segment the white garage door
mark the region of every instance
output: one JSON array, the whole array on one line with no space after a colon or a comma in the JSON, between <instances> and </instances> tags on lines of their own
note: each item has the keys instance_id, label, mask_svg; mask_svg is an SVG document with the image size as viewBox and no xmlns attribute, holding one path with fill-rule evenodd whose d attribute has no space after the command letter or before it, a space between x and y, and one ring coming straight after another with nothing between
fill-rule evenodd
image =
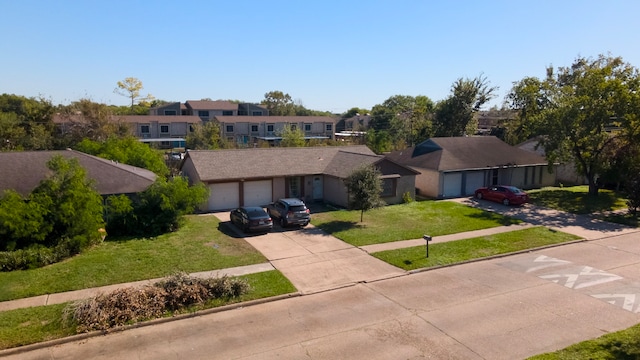
<instances>
[{"instance_id":1,"label":"white garage door","mask_svg":"<svg viewBox=\"0 0 640 360\"><path fill-rule=\"evenodd\" d=\"M461 197L462 179L462 173L445 173L443 177L443 197L447 198L452 197Z\"/></svg>"},{"instance_id":2,"label":"white garage door","mask_svg":"<svg viewBox=\"0 0 640 360\"><path fill-rule=\"evenodd\" d=\"M244 183L244 206L264 206L272 202L272 180L264 180L262 181L248 181Z\"/></svg>"},{"instance_id":3,"label":"white garage door","mask_svg":"<svg viewBox=\"0 0 640 360\"><path fill-rule=\"evenodd\" d=\"M228 183L212 184L209 186L210 194L208 205L208 210L212 211L217 210L226 210L236 208L239 206L239 183L235 182L233 183Z\"/></svg>"},{"instance_id":4,"label":"white garage door","mask_svg":"<svg viewBox=\"0 0 640 360\"><path fill-rule=\"evenodd\" d=\"M483 171L478 171L474 172L466 172L466 176L465 195L473 195L476 189L484 186L484 182L485 174Z\"/></svg>"}]
</instances>

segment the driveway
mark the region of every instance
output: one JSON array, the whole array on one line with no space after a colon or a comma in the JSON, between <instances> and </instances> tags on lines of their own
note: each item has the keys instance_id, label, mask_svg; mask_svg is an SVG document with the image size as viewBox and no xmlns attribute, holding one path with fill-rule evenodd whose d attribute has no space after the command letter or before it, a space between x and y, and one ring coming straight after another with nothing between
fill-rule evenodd
<instances>
[{"instance_id":1,"label":"driveway","mask_svg":"<svg viewBox=\"0 0 640 360\"><path fill-rule=\"evenodd\" d=\"M281 228L276 224L273 231L262 235L248 236L244 239L263 254L271 263L274 267L285 275L302 294L309 294L352 285L357 283L366 282L389 278L406 274L404 270L397 268L371 256L366 252L342 241L309 224L306 228ZM216 213L215 215L239 236L245 236L242 232L229 222L229 213Z\"/></svg>"}]
</instances>

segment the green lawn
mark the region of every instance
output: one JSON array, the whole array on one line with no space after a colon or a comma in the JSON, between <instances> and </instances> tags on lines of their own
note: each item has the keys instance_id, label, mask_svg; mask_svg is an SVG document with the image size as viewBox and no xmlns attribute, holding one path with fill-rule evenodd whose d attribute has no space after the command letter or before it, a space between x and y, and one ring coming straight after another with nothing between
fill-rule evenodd
<instances>
[{"instance_id":1,"label":"green lawn","mask_svg":"<svg viewBox=\"0 0 640 360\"><path fill-rule=\"evenodd\" d=\"M15 299L39 295L161 277L180 271L188 273L254 264L268 261L243 239L227 235L228 232L215 216L193 216L186 216L186 223L179 231L154 238L135 239L116 241L107 241L77 256L62 262L38 269L8 272L0 272L0 301Z\"/></svg>"},{"instance_id":2,"label":"green lawn","mask_svg":"<svg viewBox=\"0 0 640 360\"><path fill-rule=\"evenodd\" d=\"M436 236L520 223L520 221L489 212L448 201L417 201L405 204L386 206L365 212L363 222L360 222L360 211L339 210L312 214L312 224L350 244L357 246L420 238L425 234Z\"/></svg>"},{"instance_id":3,"label":"green lawn","mask_svg":"<svg viewBox=\"0 0 640 360\"><path fill-rule=\"evenodd\" d=\"M373 253L372 255L399 268L409 270L454 264L476 259L549 245L567 242L580 239L576 236L556 231L543 227L534 227L505 233L429 245L429 255L427 259L425 246L412 247Z\"/></svg>"},{"instance_id":4,"label":"green lawn","mask_svg":"<svg viewBox=\"0 0 640 360\"><path fill-rule=\"evenodd\" d=\"M0 312L0 349L6 349L65 337L76 334L76 326L63 324L62 318L63 310L67 304L56 304L56 305L33 307ZM187 312L192 312L239 302L258 299L295 292L294 286L277 270L247 275L239 277L246 279L251 286L250 292L236 299L218 300L188 309Z\"/></svg>"},{"instance_id":5,"label":"green lawn","mask_svg":"<svg viewBox=\"0 0 640 360\"><path fill-rule=\"evenodd\" d=\"M626 208L626 200L623 194L610 190L600 189L597 197L592 197L588 195L588 186L561 187L550 187L534 190L527 191L533 204L577 214L589 214L622 209Z\"/></svg>"}]
</instances>

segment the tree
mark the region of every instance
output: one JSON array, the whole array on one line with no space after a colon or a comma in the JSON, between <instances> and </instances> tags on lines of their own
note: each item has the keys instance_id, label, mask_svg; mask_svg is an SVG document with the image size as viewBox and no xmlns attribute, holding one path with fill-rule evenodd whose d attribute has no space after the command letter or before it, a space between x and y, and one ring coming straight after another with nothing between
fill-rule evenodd
<instances>
[{"instance_id":1,"label":"tree","mask_svg":"<svg viewBox=\"0 0 640 360\"><path fill-rule=\"evenodd\" d=\"M193 131L188 134L186 138L186 147L190 149L199 150L210 150L219 149L221 146L220 130L218 124L215 122L210 121L203 124L195 124L193 127Z\"/></svg>"},{"instance_id":2,"label":"tree","mask_svg":"<svg viewBox=\"0 0 640 360\"><path fill-rule=\"evenodd\" d=\"M380 196L382 189L382 185L381 174L377 168L373 165L364 165L351 173L344 181L348 191L349 197L349 207L352 209L361 210L361 217L360 222L363 222L363 215L365 211L385 205Z\"/></svg>"},{"instance_id":3,"label":"tree","mask_svg":"<svg viewBox=\"0 0 640 360\"><path fill-rule=\"evenodd\" d=\"M474 123L474 115L481 107L495 96L496 87L489 87L490 82L482 75L473 79L464 79L460 78L452 85L451 94L448 98L438 103L435 110L434 123L435 136L462 136L466 134L475 134L477 130L477 124Z\"/></svg>"},{"instance_id":4,"label":"tree","mask_svg":"<svg viewBox=\"0 0 640 360\"><path fill-rule=\"evenodd\" d=\"M142 81L136 78L132 77L128 77L121 81L117 81L117 86L114 90L114 93L127 97L131 100L131 109L133 113L135 102L137 101L151 101L155 98L150 94L145 95L147 96L141 96L140 91L144 88Z\"/></svg>"},{"instance_id":5,"label":"tree","mask_svg":"<svg viewBox=\"0 0 640 360\"><path fill-rule=\"evenodd\" d=\"M597 59L579 58L569 67L560 67L555 75L552 67L547 70L548 76L546 80L549 91L545 99L550 105L541 114L541 127L543 131L541 141L549 163L571 158L575 161L577 170L586 176L589 186L589 194L595 197L598 193L597 179L604 169L604 157L615 145L618 138L625 137L631 141L637 141L640 130L639 118L640 104L640 78L638 70L618 57L607 57L600 55Z\"/></svg>"},{"instance_id":6,"label":"tree","mask_svg":"<svg viewBox=\"0 0 640 360\"><path fill-rule=\"evenodd\" d=\"M166 177L170 172L164 160L162 153L149 147L148 145L141 142L133 136L127 136L122 138L112 137L102 142L86 139L77 144L75 149L92 155L122 163L147 169L162 177Z\"/></svg>"},{"instance_id":7,"label":"tree","mask_svg":"<svg viewBox=\"0 0 640 360\"><path fill-rule=\"evenodd\" d=\"M268 109L271 116L291 116L295 115L296 111L296 106L293 101L290 95L282 92L283 91L272 91L265 93L265 99L260 103Z\"/></svg>"},{"instance_id":8,"label":"tree","mask_svg":"<svg viewBox=\"0 0 640 360\"><path fill-rule=\"evenodd\" d=\"M106 105L94 102L89 99L81 99L59 109L59 115L65 123L65 132L57 138L57 147L62 148L73 147L84 139L86 139L98 142L103 142L112 137L124 137L130 134L130 130L127 124L116 119L113 115L112 108Z\"/></svg>"},{"instance_id":9,"label":"tree","mask_svg":"<svg viewBox=\"0 0 640 360\"><path fill-rule=\"evenodd\" d=\"M47 150L53 148L53 141L54 125L52 119L55 109L49 100L42 98L38 99L9 94L0 94L0 140L3 144L0 145L0 149L7 150Z\"/></svg>"},{"instance_id":10,"label":"tree","mask_svg":"<svg viewBox=\"0 0 640 360\"><path fill-rule=\"evenodd\" d=\"M550 83L534 77L527 77L515 83L506 98L507 98L509 109L517 111L517 116L515 120L509 122L506 126L506 130L505 139L507 143L514 145L525 141L542 134L545 130L542 126L540 116L544 110L548 109L551 105L549 97Z\"/></svg>"},{"instance_id":11,"label":"tree","mask_svg":"<svg viewBox=\"0 0 640 360\"><path fill-rule=\"evenodd\" d=\"M290 126L285 126L282 130L278 135L282 138L280 142L280 146L285 147L303 147L306 145L304 133L299 129L294 129Z\"/></svg>"},{"instance_id":12,"label":"tree","mask_svg":"<svg viewBox=\"0 0 640 360\"><path fill-rule=\"evenodd\" d=\"M387 99L381 104L375 105L372 109L370 127L378 132L382 131L386 131L392 143L392 147L396 149L401 149L414 144L421 138L430 136L432 132L431 116L433 109L433 103L427 96L419 96L415 97L403 95L396 95Z\"/></svg>"}]
</instances>

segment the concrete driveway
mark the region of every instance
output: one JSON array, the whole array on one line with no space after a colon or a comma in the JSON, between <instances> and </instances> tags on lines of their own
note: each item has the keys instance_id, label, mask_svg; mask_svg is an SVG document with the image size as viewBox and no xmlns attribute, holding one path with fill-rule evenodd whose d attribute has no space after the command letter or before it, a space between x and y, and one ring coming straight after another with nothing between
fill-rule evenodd
<instances>
[{"instance_id":1,"label":"concrete driveway","mask_svg":"<svg viewBox=\"0 0 640 360\"><path fill-rule=\"evenodd\" d=\"M264 255L276 269L282 272L302 294L307 294L339 288L362 282L367 282L404 275L405 271L372 257L362 250L325 233L311 224L303 228L283 228L275 224L273 231L266 234L246 236L244 239ZM239 236L245 236L242 232L229 222L229 213L216 213L215 215Z\"/></svg>"}]
</instances>

